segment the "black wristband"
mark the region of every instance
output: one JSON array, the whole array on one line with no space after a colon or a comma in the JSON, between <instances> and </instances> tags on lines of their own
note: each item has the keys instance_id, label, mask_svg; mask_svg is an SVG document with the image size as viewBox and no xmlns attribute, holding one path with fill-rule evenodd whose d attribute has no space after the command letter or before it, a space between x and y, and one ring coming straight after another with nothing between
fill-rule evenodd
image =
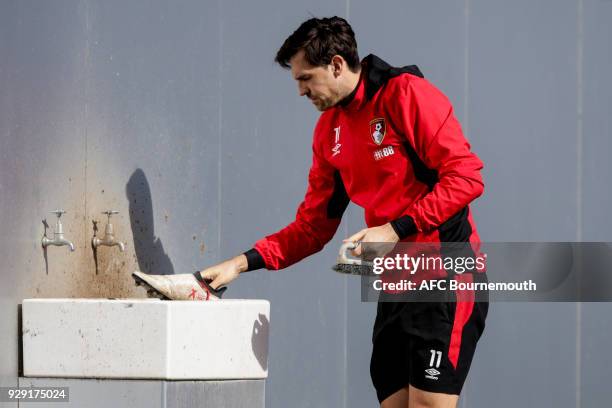
<instances>
[{"instance_id":1,"label":"black wristband","mask_svg":"<svg viewBox=\"0 0 612 408\"><path fill-rule=\"evenodd\" d=\"M211 287L208 281L201 276L200 271L193 272L195 277L200 283L200 284L203 288L203 289L207 290L217 297L221 298L223 294L227 289L227 287L222 287L215 289Z\"/></svg>"},{"instance_id":2,"label":"black wristband","mask_svg":"<svg viewBox=\"0 0 612 408\"><path fill-rule=\"evenodd\" d=\"M413 218L410 216L406 215L390 222L392 227L398 236L400 240L405 238L416 233L417 232L417 228Z\"/></svg>"},{"instance_id":3,"label":"black wristband","mask_svg":"<svg viewBox=\"0 0 612 408\"><path fill-rule=\"evenodd\" d=\"M248 266L247 271L251 271L263 268L265 267L265 263L263 258L259 252L253 248L244 253L247 259Z\"/></svg>"}]
</instances>

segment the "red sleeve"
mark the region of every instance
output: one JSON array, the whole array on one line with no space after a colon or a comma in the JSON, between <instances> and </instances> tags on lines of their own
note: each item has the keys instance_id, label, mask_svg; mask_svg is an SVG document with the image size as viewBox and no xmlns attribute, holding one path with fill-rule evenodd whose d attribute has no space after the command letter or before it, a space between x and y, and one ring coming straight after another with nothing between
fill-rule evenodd
<instances>
[{"instance_id":1,"label":"red sleeve","mask_svg":"<svg viewBox=\"0 0 612 408\"><path fill-rule=\"evenodd\" d=\"M463 134L459 123L454 115L451 103L441 92L425 79L409 76L410 80L403 83L399 96L400 101L393 108L393 115L405 132L407 139L423 163L429 168L437 171L438 181L430 192L406 209L403 214L412 218L417 231L422 232L434 229L450 218L483 193L484 185L480 172L483 167L481 160L470 150L470 146Z\"/></svg>"},{"instance_id":2,"label":"red sleeve","mask_svg":"<svg viewBox=\"0 0 612 408\"><path fill-rule=\"evenodd\" d=\"M261 255L267 269L281 269L289 266L308 256L321 250L333 237L340 223L342 215L348 204L349 200L339 174L323 157L317 150L316 137L313 146L313 159L308 178L308 188L304 199L298 208L295 220L283 229L258 241L254 247Z\"/></svg>"}]
</instances>

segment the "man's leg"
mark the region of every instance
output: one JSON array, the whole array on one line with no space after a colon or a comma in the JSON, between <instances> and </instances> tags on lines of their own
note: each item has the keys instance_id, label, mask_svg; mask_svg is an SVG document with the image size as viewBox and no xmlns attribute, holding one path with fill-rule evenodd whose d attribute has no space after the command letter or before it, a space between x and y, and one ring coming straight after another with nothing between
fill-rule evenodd
<instances>
[{"instance_id":1,"label":"man's leg","mask_svg":"<svg viewBox=\"0 0 612 408\"><path fill-rule=\"evenodd\" d=\"M405 387L397 391L391 395L381 402L380 408L405 408L409 407L409 387Z\"/></svg>"},{"instance_id":2,"label":"man's leg","mask_svg":"<svg viewBox=\"0 0 612 408\"><path fill-rule=\"evenodd\" d=\"M408 388L408 408L456 408L459 396L455 395L441 393L437 393L421 390L410 385Z\"/></svg>"},{"instance_id":3,"label":"man's leg","mask_svg":"<svg viewBox=\"0 0 612 408\"><path fill-rule=\"evenodd\" d=\"M399 390L381 402L380 408L456 408L458 401L458 395L453 395L441 393L434 393L421 390L410 385Z\"/></svg>"},{"instance_id":4,"label":"man's leg","mask_svg":"<svg viewBox=\"0 0 612 408\"><path fill-rule=\"evenodd\" d=\"M411 408L448 407L455 408L464 382L467 376L478 341L484 329L489 303L476 300L473 293L462 292L457 294L449 292L450 300L445 302L417 302L406 304L401 310L399 304L395 304L396 309L392 309L391 304L379 303L377 322L384 321L385 311L390 310L397 316L392 322L384 326L377 332L375 323L375 334L370 369L372 379L382 408L395 407L395 401L401 401L402 396L408 396L409 403L403 406ZM481 282L486 282L486 275L462 277L458 279Z\"/></svg>"}]
</instances>

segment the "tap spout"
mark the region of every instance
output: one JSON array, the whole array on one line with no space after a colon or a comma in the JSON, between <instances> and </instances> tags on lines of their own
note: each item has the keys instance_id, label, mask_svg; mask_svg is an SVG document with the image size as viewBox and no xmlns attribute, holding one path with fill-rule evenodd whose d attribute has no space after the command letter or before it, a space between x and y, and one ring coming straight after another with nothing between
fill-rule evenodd
<instances>
[{"instance_id":1,"label":"tap spout","mask_svg":"<svg viewBox=\"0 0 612 408\"><path fill-rule=\"evenodd\" d=\"M46 236L46 231L42 239L42 245L45 250L48 245L60 246L69 246L71 253L75 250L74 244L70 241L64 238L63 227L60 218L67 211L61 210L55 210L50 212L57 216L56 226L53 239L51 239ZM43 221L45 224L46 226L46 221Z\"/></svg>"},{"instance_id":2,"label":"tap spout","mask_svg":"<svg viewBox=\"0 0 612 408\"><path fill-rule=\"evenodd\" d=\"M100 246L107 246L111 247L114 246L118 246L121 252L125 252L125 243L122 242L117 240L112 236L105 235L102 239L95 237L93 237L92 242L93 247L96 248Z\"/></svg>"},{"instance_id":3,"label":"tap spout","mask_svg":"<svg viewBox=\"0 0 612 408\"><path fill-rule=\"evenodd\" d=\"M114 246L118 246L121 252L125 252L125 243L117 240L114 235L114 231L113 226L111 222L111 216L118 213L118 211L113 210L109 210L104 212L108 217L107 223L105 229L104 237L101 239L95 236L92 239L92 245L94 249L101 245L110 247Z\"/></svg>"},{"instance_id":4,"label":"tap spout","mask_svg":"<svg viewBox=\"0 0 612 408\"><path fill-rule=\"evenodd\" d=\"M73 243L70 241L62 237L58 237L56 233L56 235L54 239L50 239L45 236L42 239L42 246L45 248L50 245L57 246L69 246L71 252L75 252L75 247Z\"/></svg>"}]
</instances>

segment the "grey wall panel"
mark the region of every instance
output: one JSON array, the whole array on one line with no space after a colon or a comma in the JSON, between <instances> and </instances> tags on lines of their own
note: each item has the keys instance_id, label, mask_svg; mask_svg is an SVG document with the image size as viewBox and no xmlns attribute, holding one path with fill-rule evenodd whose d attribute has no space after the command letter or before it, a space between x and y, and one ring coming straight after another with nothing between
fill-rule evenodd
<instances>
[{"instance_id":1,"label":"grey wall panel","mask_svg":"<svg viewBox=\"0 0 612 408\"><path fill-rule=\"evenodd\" d=\"M581 48L583 53L581 98L583 151L582 152L582 177L581 181L582 225L585 240L604 241L612 241L612 218L609 213L612 206L612 195L609 185L609 178L612 173L612 162L609 157L612 150L612 119L610 115L612 108L612 83L609 76L612 68L612 50L610 46L612 31L609 22L612 15L612 3L605 1L594 1L586 0L583 6L583 35Z\"/></svg>"},{"instance_id":2,"label":"grey wall panel","mask_svg":"<svg viewBox=\"0 0 612 408\"><path fill-rule=\"evenodd\" d=\"M298 97L296 85L289 73L275 64L274 57L283 40L311 13L318 16L343 13L343 2L314 2L306 6L293 2L268 1L263 3L235 2L221 4L221 31L222 41L220 118L221 204L221 252L225 258L249 249L256 240L281 228L294 219L295 212L306 191L308 170L311 162L312 131L319 115L307 99ZM268 380L267 405L271 407L343 406L345 305L343 280L333 274L330 269L338 243L336 238L323 252L295 266L279 272L255 271L240 278L231 288L231 297L265 297L271 301L270 376Z\"/></svg>"},{"instance_id":3,"label":"grey wall panel","mask_svg":"<svg viewBox=\"0 0 612 408\"><path fill-rule=\"evenodd\" d=\"M4 307L2 321L9 329L0 337L7 361L2 367L2 384L15 384L17 369L17 304L25 297L144 296L134 289L128 273L136 267L157 272L172 272L149 262L156 259L182 271L193 271L211 251L216 254L217 220L217 145L201 135L217 131L217 67L202 47L205 38L213 47L219 45L215 36L216 9L200 3L201 9L157 6L127 9L118 3L66 2L43 5L21 2L13 4L3 3L3 40L1 109L2 223L16 239L2 247L2 302L15 307ZM99 212L110 207L123 211L114 221L117 238L128 241L126 255L105 247L99 251L97 275L90 246L93 219L103 219ZM60 206L69 211L63 218L66 236L75 242L78 250L70 255L65 248L49 248L46 261L39 247L43 229L41 219L46 216L52 228L55 222L46 212ZM140 202L128 206L128 199L136 197ZM191 31L181 28L189 22ZM176 47L177 43L187 44L186 48Z\"/></svg>"},{"instance_id":4,"label":"grey wall panel","mask_svg":"<svg viewBox=\"0 0 612 408\"><path fill-rule=\"evenodd\" d=\"M559 241L575 239L576 233L576 71L576 2L567 0L559 1L550 0L536 2L470 1L469 39L470 43L469 102L470 134L485 163L485 192L487 199L480 203L478 210L481 235L484 240L544 240Z\"/></svg>"},{"instance_id":5,"label":"grey wall panel","mask_svg":"<svg viewBox=\"0 0 612 408\"><path fill-rule=\"evenodd\" d=\"M611 307L609 303L584 303L579 307L580 319L580 324L578 328L580 335L579 351L580 355L580 367L578 372L579 400L582 408L586 408L606 406L612 396L612 391L601 378L609 374L612 361L610 354L602 350L608 350L610 334L612 330Z\"/></svg>"},{"instance_id":6,"label":"grey wall panel","mask_svg":"<svg viewBox=\"0 0 612 408\"><path fill-rule=\"evenodd\" d=\"M575 305L571 303L491 303L489 311L485 331L480 341L462 397L462 407L496 406L501 408L521 406L534 407L575 407L576 361L575 339L576 313Z\"/></svg>"},{"instance_id":7,"label":"grey wall panel","mask_svg":"<svg viewBox=\"0 0 612 408\"><path fill-rule=\"evenodd\" d=\"M78 246L83 235L79 222L84 216L81 203L84 192L84 169L75 158L83 155L83 140L80 126L83 113L83 99L79 84L85 76L79 61L84 48L83 33L84 27L79 9L65 2L37 5L26 2L2 2L0 17L2 32L0 71L0 222L5 238L0 246L0 276L1 320L0 343L0 386L17 385L18 363L17 359L18 343L17 306L23 298L61 293L72 287L72 281L65 279L71 268L78 268L82 261L75 253L69 254L66 248L50 248L45 259L40 243L44 228L41 220L46 217L54 227L54 218L48 211L62 206L69 213L64 216L65 234ZM17 404L0 403L4 408Z\"/></svg>"},{"instance_id":8,"label":"grey wall panel","mask_svg":"<svg viewBox=\"0 0 612 408\"><path fill-rule=\"evenodd\" d=\"M359 277L348 276L347 295L347 317L346 354L347 386L345 390L346 396L346 407L375 407L378 403L375 390L372 384L370 376L370 362L372 347L372 330L376 313L377 304L370 302L361 302L361 285Z\"/></svg>"},{"instance_id":9,"label":"grey wall panel","mask_svg":"<svg viewBox=\"0 0 612 408\"><path fill-rule=\"evenodd\" d=\"M373 53L395 66L414 64L418 65L426 77L430 80L448 96L454 105L456 114L461 122L464 118L464 102L463 98L465 73L465 27L464 2L459 1L451 2L440 0L422 2L393 0L375 4L364 0L350 0L350 21L356 32L362 56Z\"/></svg>"},{"instance_id":10,"label":"grey wall panel","mask_svg":"<svg viewBox=\"0 0 612 408\"><path fill-rule=\"evenodd\" d=\"M306 191L308 171L312 158L311 146L313 130L319 114L306 98L298 96L296 84L288 70L284 70L274 62L275 54L285 38L311 13L315 15L340 14L344 3L312 3L305 7L285 2L270 2L255 4L247 2L222 5L222 57L219 68L222 73L220 84L222 95L220 102L221 132L219 136L221 145L220 156L222 183L221 193L222 253L225 258L249 249L256 240L283 227L294 219L296 210Z\"/></svg>"},{"instance_id":11,"label":"grey wall panel","mask_svg":"<svg viewBox=\"0 0 612 408\"><path fill-rule=\"evenodd\" d=\"M342 276L346 283L346 326L345 341L346 345L345 354L346 385L344 391L345 407L369 407L377 405L376 393L370 378L369 370L372 345L371 339L373 325L376 313L376 303L361 303L361 293L360 278L353 276ZM363 209L351 203L345 214L344 219L345 236L350 236L365 227Z\"/></svg>"},{"instance_id":12,"label":"grey wall panel","mask_svg":"<svg viewBox=\"0 0 612 408\"><path fill-rule=\"evenodd\" d=\"M571 1L511 2L469 1L469 86L468 90L470 135L485 164L485 195L475 210L482 239L490 241L515 240L549 240L553 241L574 240L576 236L576 59L576 3ZM462 402L463 406L565 406L575 406L576 385L576 309L572 304L492 304L487 325Z\"/></svg>"},{"instance_id":13,"label":"grey wall panel","mask_svg":"<svg viewBox=\"0 0 612 408\"><path fill-rule=\"evenodd\" d=\"M103 228L106 221L100 212L113 206L122 212L117 220L117 236L128 241L129 253L123 257L114 249L100 251L99 264L104 266L120 260L125 273L137 268L150 273L192 273L208 257L217 255L218 168L217 164L218 146L218 72L217 63L219 44L217 5L213 3L183 3L170 7L166 2L149 3L100 2L90 5L91 57L90 103L88 111L88 215L101 221L98 227ZM131 286L129 274L122 273L126 288Z\"/></svg>"},{"instance_id":14,"label":"grey wall panel","mask_svg":"<svg viewBox=\"0 0 612 408\"><path fill-rule=\"evenodd\" d=\"M17 377L18 369L18 344L17 305L17 301L14 297L4 293L0 293L0 306L2 311L2 317L0 320L0 333L3 333L0 337L0 350L4 351L0 357L0 387L18 387L18 381ZM18 403L0 402L0 408L16 408ZM5 275L3 270L2 277L2 284L13 286L11 278Z\"/></svg>"},{"instance_id":15,"label":"grey wall panel","mask_svg":"<svg viewBox=\"0 0 612 408\"><path fill-rule=\"evenodd\" d=\"M85 44L82 38L83 26L79 9L66 7L32 9L26 2L15 8L13 20L7 21L9 36L21 46L12 46L3 66L4 76L2 95L2 155L3 217L6 222L2 224L15 237L3 246L8 262L3 265L6 271L18 277L19 289L30 295L37 293L56 293L72 285L59 277L66 274L66 270L82 261L77 255L68 253L67 248L48 248L46 260L39 243L44 230L42 219L46 218L51 229L47 231L50 237L55 226L55 217L48 212L59 207L68 211L63 220L66 237L79 246L83 232L80 226L83 217L82 202L84 194L84 169L76 158L83 155L84 147L81 125L83 114L83 94L79 86L85 75L79 61ZM30 30L35 25L40 30Z\"/></svg>"},{"instance_id":16,"label":"grey wall panel","mask_svg":"<svg viewBox=\"0 0 612 408\"><path fill-rule=\"evenodd\" d=\"M612 16L612 2L587 0L582 2L583 11L582 64L582 138L583 142L582 161L581 195L582 209L582 240L612 242L612 218L609 213L612 206L612 192L609 186L609 179L612 174L612 163L609 158L612 147L612 122L610 115L612 108L612 83L609 78L609 73L612 69L612 52L610 45L612 30L609 23ZM612 391L601 378L609 373L612 365L612 355L601 350L608 350L608 340L612 327L610 316L611 306L607 303L601 304L583 304L580 309L581 319L579 327L580 333L580 400L583 408L608 405ZM597 279L587 274L583 279ZM599 273L609 274L610 271L593 271Z\"/></svg>"}]
</instances>

